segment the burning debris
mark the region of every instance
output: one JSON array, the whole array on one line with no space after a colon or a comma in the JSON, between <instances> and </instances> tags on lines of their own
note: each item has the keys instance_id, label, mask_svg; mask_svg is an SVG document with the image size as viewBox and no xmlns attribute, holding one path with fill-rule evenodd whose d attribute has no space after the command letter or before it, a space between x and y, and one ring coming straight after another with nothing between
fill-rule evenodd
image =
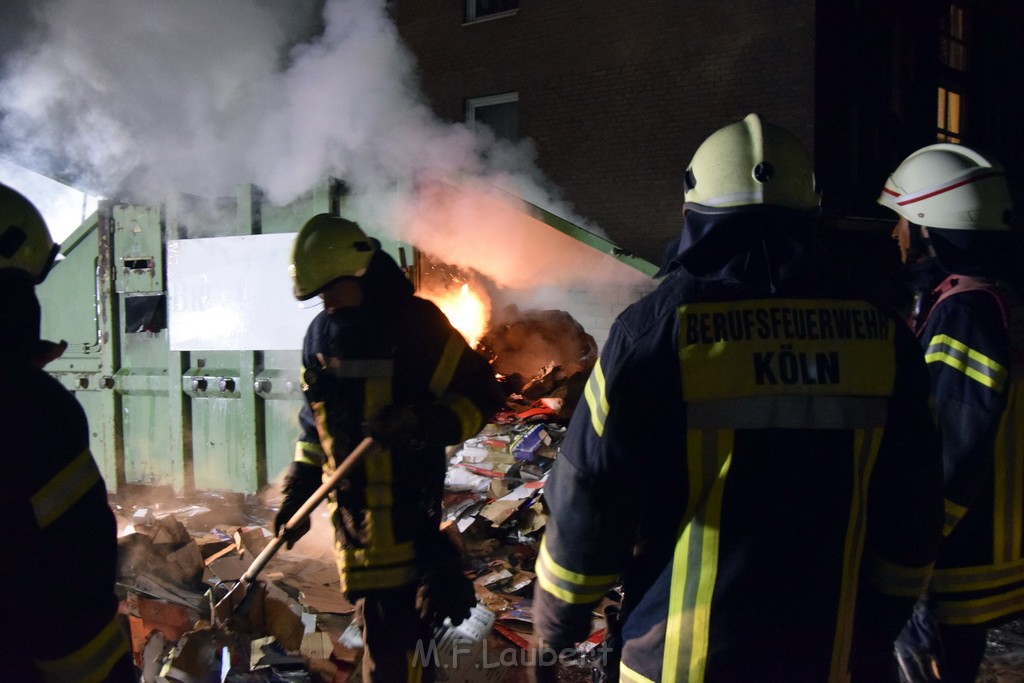
<instances>
[{"instance_id":1,"label":"burning debris","mask_svg":"<svg viewBox=\"0 0 1024 683\"><path fill-rule=\"evenodd\" d=\"M490 361L496 372L501 376L512 401L519 404L518 418L525 419L539 415L555 421L567 422L582 393L589 375L597 360L597 343L569 313L558 310L520 310L516 305L509 305L493 316L489 327L477 347Z\"/></svg>"}]
</instances>

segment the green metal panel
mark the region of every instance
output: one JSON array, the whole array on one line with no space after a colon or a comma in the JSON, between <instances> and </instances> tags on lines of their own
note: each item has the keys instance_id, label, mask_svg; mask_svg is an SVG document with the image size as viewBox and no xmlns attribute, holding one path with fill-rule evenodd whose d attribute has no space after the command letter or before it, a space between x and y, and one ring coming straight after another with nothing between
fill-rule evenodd
<instances>
[{"instance_id":1,"label":"green metal panel","mask_svg":"<svg viewBox=\"0 0 1024 683\"><path fill-rule=\"evenodd\" d=\"M263 367L257 374L254 384L256 394L262 402L265 415L265 426L267 477L269 482L277 481L293 460L295 442L299 432L298 413L303 403L299 375L300 353L296 351L265 352Z\"/></svg>"}]
</instances>

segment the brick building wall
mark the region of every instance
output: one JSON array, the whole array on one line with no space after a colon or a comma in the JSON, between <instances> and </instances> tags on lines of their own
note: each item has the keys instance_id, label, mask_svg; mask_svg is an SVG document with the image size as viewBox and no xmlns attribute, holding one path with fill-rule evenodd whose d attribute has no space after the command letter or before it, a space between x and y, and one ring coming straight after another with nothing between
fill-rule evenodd
<instances>
[{"instance_id":1,"label":"brick building wall","mask_svg":"<svg viewBox=\"0 0 1024 683\"><path fill-rule=\"evenodd\" d=\"M710 132L753 111L793 131L811 146L814 138L815 0L748 0L740 5L702 0L639 0L630 4L605 0L521 0L518 12L511 16L465 24L463 0L398 0L393 9L402 36L417 57L424 91L433 109L446 120L463 121L465 99L518 91L519 134L535 142L539 166L579 214L601 227L612 240L649 261L658 262L664 245L681 225L682 174L693 151Z\"/></svg>"}]
</instances>

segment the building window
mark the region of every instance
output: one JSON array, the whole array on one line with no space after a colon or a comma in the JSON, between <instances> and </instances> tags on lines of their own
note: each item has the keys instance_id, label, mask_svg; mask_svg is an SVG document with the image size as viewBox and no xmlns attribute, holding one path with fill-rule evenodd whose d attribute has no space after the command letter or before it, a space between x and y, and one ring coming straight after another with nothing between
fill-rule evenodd
<instances>
[{"instance_id":1,"label":"building window","mask_svg":"<svg viewBox=\"0 0 1024 683\"><path fill-rule=\"evenodd\" d=\"M468 99L466 103L466 122L470 124L482 124L490 127L498 138L514 141L519 138L518 123L518 93L508 93L499 95Z\"/></svg>"},{"instance_id":2,"label":"building window","mask_svg":"<svg viewBox=\"0 0 1024 683\"><path fill-rule=\"evenodd\" d=\"M470 22L480 20L498 18L515 14L519 7L519 0L466 0L465 10L466 22Z\"/></svg>"},{"instance_id":3,"label":"building window","mask_svg":"<svg viewBox=\"0 0 1024 683\"><path fill-rule=\"evenodd\" d=\"M940 57L943 65L964 73L967 69L967 27L968 18L966 10L957 4L950 3L942 22L942 32L940 38Z\"/></svg>"},{"instance_id":4,"label":"building window","mask_svg":"<svg viewBox=\"0 0 1024 683\"><path fill-rule=\"evenodd\" d=\"M963 109L960 93L942 87L938 87L937 117L937 137L938 141L957 143L961 142Z\"/></svg>"}]
</instances>

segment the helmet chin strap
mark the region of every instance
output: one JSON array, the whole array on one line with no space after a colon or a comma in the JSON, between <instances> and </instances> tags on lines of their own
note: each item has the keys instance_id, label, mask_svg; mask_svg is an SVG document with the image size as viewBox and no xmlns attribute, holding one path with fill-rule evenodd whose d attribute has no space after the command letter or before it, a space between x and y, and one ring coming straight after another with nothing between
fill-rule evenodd
<instances>
[{"instance_id":1,"label":"helmet chin strap","mask_svg":"<svg viewBox=\"0 0 1024 683\"><path fill-rule=\"evenodd\" d=\"M909 246L907 252L907 260L908 264L916 263L928 259L935 259L936 253L933 244L925 232L924 226L908 221L908 225L910 240Z\"/></svg>"}]
</instances>

